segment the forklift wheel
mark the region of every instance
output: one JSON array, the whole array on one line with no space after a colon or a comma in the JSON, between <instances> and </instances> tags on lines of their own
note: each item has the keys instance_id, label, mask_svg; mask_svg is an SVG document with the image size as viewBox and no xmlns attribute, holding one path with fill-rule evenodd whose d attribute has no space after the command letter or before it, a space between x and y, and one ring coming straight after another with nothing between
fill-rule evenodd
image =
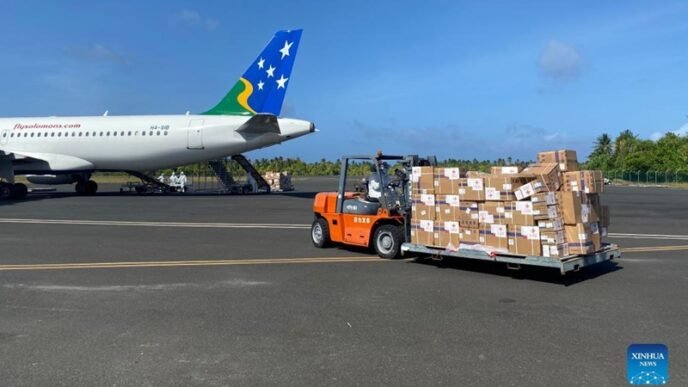
<instances>
[{"instance_id":1,"label":"forklift wheel","mask_svg":"<svg viewBox=\"0 0 688 387\"><path fill-rule=\"evenodd\" d=\"M313 223L311 229L311 238L313 243L315 247L322 248L327 247L330 243L330 236L329 231L328 224L326 220L322 218L317 218Z\"/></svg>"},{"instance_id":2,"label":"forklift wheel","mask_svg":"<svg viewBox=\"0 0 688 387\"><path fill-rule=\"evenodd\" d=\"M373 246L376 252L381 258L390 259L399 258L401 250L400 248L403 241L403 230L401 226L387 224L381 226L376 230L373 241Z\"/></svg>"}]
</instances>

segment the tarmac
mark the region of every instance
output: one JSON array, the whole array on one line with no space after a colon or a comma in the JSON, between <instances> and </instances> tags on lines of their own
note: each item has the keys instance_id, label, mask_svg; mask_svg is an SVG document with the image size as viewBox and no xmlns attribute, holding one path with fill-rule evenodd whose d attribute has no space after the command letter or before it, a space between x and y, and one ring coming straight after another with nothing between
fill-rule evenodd
<instances>
[{"instance_id":1,"label":"tarmac","mask_svg":"<svg viewBox=\"0 0 688 387\"><path fill-rule=\"evenodd\" d=\"M515 272L495 263L460 260L436 263L408 259L385 261L364 250L339 248L315 249L308 238L314 192L336 189L336 178L309 178L295 181L298 191L266 195L119 195L117 186L104 186L96 197L80 197L68 192L30 194L29 199L0 205L0 386L99 385L621 385L626 384L626 349L632 343L663 343L669 347L669 385L688 385L688 291L688 191L658 188L608 187L602 201L611 206L611 241L625 250L621 259L562 276L556 270L527 268Z\"/></svg>"}]
</instances>

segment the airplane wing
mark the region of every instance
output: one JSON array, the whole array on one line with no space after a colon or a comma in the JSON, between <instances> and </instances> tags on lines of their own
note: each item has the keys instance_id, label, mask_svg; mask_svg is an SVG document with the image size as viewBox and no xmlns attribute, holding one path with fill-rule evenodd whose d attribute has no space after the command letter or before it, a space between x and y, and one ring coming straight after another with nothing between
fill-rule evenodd
<instances>
[{"instance_id":1,"label":"airplane wing","mask_svg":"<svg viewBox=\"0 0 688 387\"><path fill-rule=\"evenodd\" d=\"M0 149L0 159L10 161L14 164L28 164L32 163L43 164L48 170L59 171L86 170L93 170L95 166L91 162L72 156L60 154L48 153L17 151L6 149Z\"/></svg>"},{"instance_id":2,"label":"airplane wing","mask_svg":"<svg viewBox=\"0 0 688 387\"><path fill-rule=\"evenodd\" d=\"M253 116L248 120L236 131L243 134L252 134L257 135L269 133L281 134L277 118L275 115L261 113Z\"/></svg>"}]
</instances>

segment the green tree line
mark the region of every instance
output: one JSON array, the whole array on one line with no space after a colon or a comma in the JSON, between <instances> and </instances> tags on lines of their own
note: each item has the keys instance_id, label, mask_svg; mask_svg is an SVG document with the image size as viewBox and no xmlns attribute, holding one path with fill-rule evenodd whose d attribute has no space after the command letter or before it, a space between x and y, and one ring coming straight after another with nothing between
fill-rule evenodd
<instances>
[{"instance_id":1,"label":"green tree line","mask_svg":"<svg viewBox=\"0 0 688 387\"><path fill-rule=\"evenodd\" d=\"M668 133L656 141L641 139L630 130L624 130L614 140L606 133L601 135L596 139L593 150L585 164L586 169L597 169L605 171L635 171L639 172L656 171L688 171L688 136L679 136L673 133Z\"/></svg>"},{"instance_id":2,"label":"green tree line","mask_svg":"<svg viewBox=\"0 0 688 387\"><path fill-rule=\"evenodd\" d=\"M331 176L340 174L341 160L332 161L324 159L314 162L307 162L297 158L290 158L276 157L271 159L263 158L249 160L260 173L285 171L290 173L294 176ZM514 160L510 157L505 159L489 160L467 160L449 159L437 162L439 166L450 167L458 167L464 170L489 172L491 166L517 165L525 167L530 161ZM205 163L198 163L176 168L175 172L183 171L188 175L208 175L213 173ZM349 168L349 174L353 176L365 176L373 171L373 164L366 162L351 162ZM228 169L235 176L240 177L245 175L245 171L236 162L228 162ZM156 176L161 172L168 176L173 170L168 169L161 171L156 171Z\"/></svg>"}]
</instances>

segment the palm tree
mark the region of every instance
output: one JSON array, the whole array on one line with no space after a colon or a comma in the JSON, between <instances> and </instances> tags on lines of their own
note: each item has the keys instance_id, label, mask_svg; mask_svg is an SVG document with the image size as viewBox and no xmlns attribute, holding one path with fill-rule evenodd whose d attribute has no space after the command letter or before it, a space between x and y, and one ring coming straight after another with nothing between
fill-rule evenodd
<instances>
[{"instance_id":1,"label":"palm tree","mask_svg":"<svg viewBox=\"0 0 688 387\"><path fill-rule=\"evenodd\" d=\"M595 146L592 155L599 156L604 155L611 156L613 151L612 146L612 140L608 134L604 133L597 138L595 142Z\"/></svg>"}]
</instances>

